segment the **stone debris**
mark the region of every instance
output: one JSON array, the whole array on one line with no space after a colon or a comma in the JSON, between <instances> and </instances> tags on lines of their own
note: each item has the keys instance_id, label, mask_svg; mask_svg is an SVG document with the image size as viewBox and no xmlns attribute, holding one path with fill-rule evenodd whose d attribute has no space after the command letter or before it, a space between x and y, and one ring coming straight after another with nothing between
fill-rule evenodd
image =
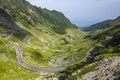
<instances>
[{"instance_id":1,"label":"stone debris","mask_svg":"<svg viewBox=\"0 0 120 80\"><path fill-rule=\"evenodd\" d=\"M101 65L97 67L97 70L95 71L90 72L84 75L80 78L77 80L120 80L120 57L115 57L117 58L106 58L102 60L102 64L100 60L99 62Z\"/></svg>"}]
</instances>

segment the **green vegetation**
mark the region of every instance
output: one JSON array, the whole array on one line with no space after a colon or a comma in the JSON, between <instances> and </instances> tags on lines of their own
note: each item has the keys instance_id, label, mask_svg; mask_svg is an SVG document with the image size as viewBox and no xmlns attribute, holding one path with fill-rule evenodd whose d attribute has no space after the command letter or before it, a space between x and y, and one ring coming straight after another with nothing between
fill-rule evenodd
<instances>
[{"instance_id":1,"label":"green vegetation","mask_svg":"<svg viewBox=\"0 0 120 80\"><path fill-rule=\"evenodd\" d=\"M114 20L107 20L100 22L87 27L84 29L82 30L89 32L95 31L100 29L104 29L109 26L109 24Z\"/></svg>"},{"instance_id":2,"label":"green vegetation","mask_svg":"<svg viewBox=\"0 0 120 80\"><path fill-rule=\"evenodd\" d=\"M97 66L99 65L97 64L93 64L91 65L89 64L85 66L80 68L80 72L79 72L75 75L72 76L67 79L67 80L71 79L69 80L73 80L77 79L77 77L81 78L82 75L84 75L89 72L94 71L95 71Z\"/></svg>"},{"instance_id":3,"label":"green vegetation","mask_svg":"<svg viewBox=\"0 0 120 80\"><path fill-rule=\"evenodd\" d=\"M25 35L19 31L16 31L14 34L14 36L20 39L21 40L23 40L25 37Z\"/></svg>"},{"instance_id":4,"label":"green vegetation","mask_svg":"<svg viewBox=\"0 0 120 80\"><path fill-rule=\"evenodd\" d=\"M110 39L112 37L115 39L106 47L98 52L95 53L95 57L99 55L102 59L108 56L112 57L113 56L119 56L120 48L120 40L119 42L120 31L119 26L120 28L120 20L118 16L118 18L114 20L109 22L109 25L105 26L102 29L88 33L84 32L80 30L74 25L60 12L54 10L52 11L45 9L39 8L35 6L33 6L28 2L25 0L0 0L0 16L3 21L3 23L0 23L0 75L0 80L18 80L18 78L21 80L34 80L38 77L37 73L26 69L18 64L17 59L15 53L15 47L10 43L15 42L19 44L21 51L23 55L23 59L29 64L33 66L40 67L50 67L63 66L62 63L68 62L70 63L65 65L66 66L64 67L69 66L66 70L62 72L63 73L67 73L72 74L76 70L81 69L79 76L83 75L94 70L97 65L85 66L90 64L93 62L84 63L80 63L81 60L86 57L87 53L90 49L94 47L99 46L106 40ZM74 80L76 76L69 78ZM61 63L62 64L57 65L57 63ZM94 61L96 61L95 58ZM55 64L56 66L53 65Z\"/></svg>"},{"instance_id":5,"label":"green vegetation","mask_svg":"<svg viewBox=\"0 0 120 80\"><path fill-rule=\"evenodd\" d=\"M19 80L17 79L23 80L27 80L25 79L30 80L35 80L38 76L38 74L34 72L28 70L21 66L16 62L16 63L13 61L12 61L2 54L0 54L0 79L3 80L9 80L7 79L12 80Z\"/></svg>"},{"instance_id":6,"label":"green vegetation","mask_svg":"<svg viewBox=\"0 0 120 80\"><path fill-rule=\"evenodd\" d=\"M119 30L120 25L119 21L120 22L119 16L118 18L117 18L111 22L110 22L108 26L106 26L106 28L95 30L97 31L90 32L90 34L85 37L87 38L88 37L95 40L100 40L98 41L103 40L104 40L109 37L119 35L120 33L120 28Z\"/></svg>"},{"instance_id":7,"label":"green vegetation","mask_svg":"<svg viewBox=\"0 0 120 80\"><path fill-rule=\"evenodd\" d=\"M6 42L6 40L2 38L0 38L0 46L4 45Z\"/></svg>"},{"instance_id":8,"label":"green vegetation","mask_svg":"<svg viewBox=\"0 0 120 80\"><path fill-rule=\"evenodd\" d=\"M92 44L93 47L97 47L104 43L105 41L110 39L111 37L112 39L113 40L109 43L107 44L109 45L105 46L106 47L100 50L94 54L94 58L90 61L86 63L79 63L75 64L68 68L62 73L67 73L71 75L73 73L75 73L76 72L76 74L77 75L73 75L67 78L69 80L76 80L76 79L81 77L81 76L86 74L87 73L95 70L95 67L99 66L96 64L94 64L95 62L105 58L110 57L120 56L120 22L119 24L120 19L119 17L117 18L107 25L108 26L102 29L99 29L95 31L90 32L87 36L85 36L86 39L90 39L94 41ZM76 71L81 71L78 74ZM95 65L90 65L93 64Z\"/></svg>"},{"instance_id":9,"label":"green vegetation","mask_svg":"<svg viewBox=\"0 0 120 80\"><path fill-rule=\"evenodd\" d=\"M108 57L120 56L120 45L119 44L115 46L109 46L103 49L98 52L95 53L95 56L98 56L99 55L101 59Z\"/></svg>"},{"instance_id":10,"label":"green vegetation","mask_svg":"<svg viewBox=\"0 0 120 80\"><path fill-rule=\"evenodd\" d=\"M0 53L0 57L2 60L0 61L1 65L0 70L1 71L0 76L0 80L5 80L9 79L8 77L12 77L10 79L12 80L16 80L18 78L21 80L30 80L28 79L34 80L38 75L37 73L30 71L18 65L17 60L15 53L15 49L11 42L16 42L20 45L21 51L23 55L23 59L29 64L33 66L40 67L56 67L52 65L55 63L49 64L52 60L60 59L63 61L61 62L72 60L73 56L75 58L74 63L76 63L76 64L86 56L86 52L91 48L91 40L89 39L84 39L84 37L88 34L80 30L67 19L63 14L63 13L55 11L56 10L51 11L46 9L42 9L31 5L31 4L24 0L1 0L0 3L0 17L4 17L4 23L0 23ZM13 71L13 75L12 72L4 72L7 70ZM67 58L62 60L62 59L65 55L66 57ZM4 59L8 59L5 62ZM3 66L8 66L6 67Z\"/></svg>"},{"instance_id":11,"label":"green vegetation","mask_svg":"<svg viewBox=\"0 0 120 80\"><path fill-rule=\"evenodd\" d=\"M79 74L80 77L85 74L91 71L94 71L95 69L98 65L99 64L94 64L89 66L88 66L81 70Z\"/></svg>"}]
</instances>

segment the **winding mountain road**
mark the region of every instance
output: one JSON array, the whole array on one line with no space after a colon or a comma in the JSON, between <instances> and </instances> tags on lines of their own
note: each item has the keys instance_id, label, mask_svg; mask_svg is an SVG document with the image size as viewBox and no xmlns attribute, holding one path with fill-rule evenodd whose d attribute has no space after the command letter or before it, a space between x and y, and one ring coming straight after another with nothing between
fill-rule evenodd
<instances>
[{"instance_id":1,"label":"winding mountain road","mask_svg":"<svg viewBox=\"0 0 120 80\"><path fill-rule=\"evenodd\" d=\"M20 48L17 43L14 43L16 51L16 55L19 63L20 64L24 67L30 70L38 72L58 72L63 71L67 68L40 68L32 66L28 64L23 60L23 56L21 52ZM111 39L105 41L102 45L95 48L92 48L88 53L88 55L80 62L86 62L90 60L94 55L94 53L107 46L108 42L109 44L110 42L113 38L109 38Z\"/></svg>"},{"instance_id":2,"label":"winding mountain road","mask_svg":"<svg viewBox=\"0 0 120 80\"><path fill-rule=\"evenodd\" d=\"M105 47L112 41L113 37L109 37L111 38L102 43L103 44L99 46L91 49L88 51L87 56L80 62L87 62L94 57L94 53L99 51L101 49Z\"/></svg>"},{"instance_id":3,"label":"winding mountain road","mask_svg":"<svg viewBox=\"0 0 120 80\"><path fill-rule=\"evenodd\" d=\"M16 55L19 63L20 64L24 67L30 70L38 72L57 72L64 71L66 69L64 68L40 68L32 66L28 64L23 60L23 56L19 47L17 43L14 43L16 51Z\"/></svg>"}]
</instances>

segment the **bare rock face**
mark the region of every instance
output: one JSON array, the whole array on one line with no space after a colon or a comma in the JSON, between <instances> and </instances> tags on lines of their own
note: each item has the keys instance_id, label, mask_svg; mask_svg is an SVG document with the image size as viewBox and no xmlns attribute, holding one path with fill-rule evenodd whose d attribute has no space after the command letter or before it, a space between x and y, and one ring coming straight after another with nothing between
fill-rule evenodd
<instances>
[{"instance_id":1,"label":"bare rock face","mask_svg":"<svg viewBox=\"0 0 120 80\"><path fill-rule=\"evenodd\" d=\"M97 70L95 71L90 72L82 76L82 78L77 79L80 80L120 80L120 57L116 57L114 58L106 58L100 61L100 63L101 65L97 67Z\"/></svg>"}]
</instances>

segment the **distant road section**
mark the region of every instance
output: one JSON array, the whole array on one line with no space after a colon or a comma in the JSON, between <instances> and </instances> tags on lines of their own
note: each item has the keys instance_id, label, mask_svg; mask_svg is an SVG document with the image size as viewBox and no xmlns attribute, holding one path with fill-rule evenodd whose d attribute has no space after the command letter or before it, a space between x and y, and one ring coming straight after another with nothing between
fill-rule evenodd
<instances>
[{"instance_id":1,"label":"distant road section","mask_svg":"<svg viewBox=\"0 0 120 80\"><path fill-rule=\"evenodd\" d=\"M99 51L101 49L105 47L112 41L113 37L109 37L111 38L107 40L103 43L101 43L103 44L99 46L91 49L88 51L87 56L80 62L87 62L94 57L94 53Z\"/></svg>"},{"instance_id":2,"label":"distant road section","mask_svg":"<svg viewBox=\"0 0 120 80\"><path fill-rule=\"evenodd\" d=\"M28 64L23 60L23 56L19 47L17 43L14 43L16 51L16 55L19 63L20 64L26 68L33 71L40 72L57 72L64 71L66 69L64 68L39 68L32 66Z\"/></svg>"}]
</instances>

